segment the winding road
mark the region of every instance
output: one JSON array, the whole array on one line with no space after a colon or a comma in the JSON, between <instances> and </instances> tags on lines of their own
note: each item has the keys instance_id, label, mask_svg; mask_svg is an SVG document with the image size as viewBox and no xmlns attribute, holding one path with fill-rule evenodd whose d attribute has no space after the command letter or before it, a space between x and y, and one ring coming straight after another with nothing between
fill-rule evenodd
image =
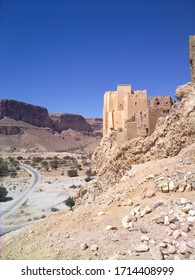
<instances>
[{"instance_id":1,"label":"winding road","mask_svg":"<svg viewBox=\"0 0 195 280\"><path fill-rule=\"evenodd\" d=\"M12 212L18 208L23 204L24 204L27 199L29 192L33 189L39 184L41 180L41 176L39 172L36 171L36 170L29 166L24 164L20 164L21 167L25 169L28 173L32 175L33 181L27 190L20 195L19 197L12 201L12 203L5 209L0 213L0 218L3 218L8 215ZM12 226L2 228L1 231L0 236L6 233L22 227L30 223L25 223L27 224L24 224Z\"/></svg>"}]
</instances>

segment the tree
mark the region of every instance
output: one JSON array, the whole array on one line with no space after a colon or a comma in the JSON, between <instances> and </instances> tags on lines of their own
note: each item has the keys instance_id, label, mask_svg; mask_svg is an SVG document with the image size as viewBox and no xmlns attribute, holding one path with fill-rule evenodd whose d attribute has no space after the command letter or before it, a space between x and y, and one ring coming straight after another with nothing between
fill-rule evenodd
<instances>
[{"instance_id":1,"label":"tree","mask_svg":"<svg viewBox=\"0 0 195 280\"><path fill-rule=\"evenodd\" d=\"M64 201L64 202L66 206L70 207L71 212L72 211L75 204L75 202L74 198L70 196L71 197L67 197L69 198Z\"/></svg>"},{"instance_id":2,"label":"tree","mask_svg":"<svg viewBox=\"0 0 195 280\"><path fill-rule=\"evenodd\" d=\"M5 187L1 187L0 185L0 202L4 201L8 193Z\"/></svg>"},{"instance_id":3,"label":"tree","mask_svg":"<svg viewBox=\"0 0 195 280\"><path fill-rule=\"evenodd\" d=\"M0 164L0 176L8 176L9 174L8 163L6 161L2 161Z\"/></svg>"},{"instance_id":4,"label":"tree","mask_svg":"<svg viewBox=\"0 0 195 280\"><path fill-rule=\"evenodd\" d=\"M74 177L78 176L78 174L77 170L73 169L72 170L68 170L68 172L67 173L69 177Z\"/></svg>"}]
</instances>

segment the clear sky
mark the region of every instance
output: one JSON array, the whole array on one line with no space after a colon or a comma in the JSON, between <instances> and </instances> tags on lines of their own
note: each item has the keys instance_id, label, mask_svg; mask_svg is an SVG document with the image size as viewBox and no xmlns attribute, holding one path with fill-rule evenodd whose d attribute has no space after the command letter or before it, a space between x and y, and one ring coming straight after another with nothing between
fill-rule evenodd
<instances>
[{"instance_id":1,"label":"clear sky","mask_svg":"<svg viewBox=\"0 0 195 280\"><path fill-rule=\"evenodd\" d=\"M50 112L71 113L81 114L86 117L102 117L103 98L104 92L110 90L115 90L118 84L131 84L133 90L146 89L149 97L156 95L169 95L173 97L176 87L191 80L190 76L188 42L189 36L195 34L195 0L0 0L0 57L1 61L0 72L0 98L14 99L46 107Z\"/></svg>"}]
</instances>

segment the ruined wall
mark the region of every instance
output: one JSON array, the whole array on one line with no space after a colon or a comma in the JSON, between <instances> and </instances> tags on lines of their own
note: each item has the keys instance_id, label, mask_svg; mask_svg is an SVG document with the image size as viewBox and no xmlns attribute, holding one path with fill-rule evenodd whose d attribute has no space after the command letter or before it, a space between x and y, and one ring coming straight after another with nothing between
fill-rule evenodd
<instances>
[{"instance_id":1,"label":"ruined wall","mask_svg":"<svg viewBox=\"0 0 195 280\"><path fill-rule=\"evenodd\" d=\"M149 119L149 110L147 109L143 111L137 113L135 117L137 126L137 136L140 137L145 137L149 135L150 134Z\"/></svg>"},{"instance_id":2,"label":"ruined wall","mask_svg":"<svg viewBox=\"0 0 195 280\"><path fill-rule=\"evenodd\" d=\"M129 120L133 116L140 111L146 110L148 106L147 103L147 94L146 90L142 91L141 90L137 91L131 91L131 92L127 97L126 95L125 104L125 120Z\"/></svg>"},{"instance_id":3,"label":"ruined wall","mask_svg":"<svg viewBox=\"0 0 195 280\"><path fill-rule=\"evenodd\" d=\"M195 83L195 36L193 35L194 36L190 36L189 41L189 46L190 58L190 62L191 78L193 83Z\"/></svg>"}]
</instances>

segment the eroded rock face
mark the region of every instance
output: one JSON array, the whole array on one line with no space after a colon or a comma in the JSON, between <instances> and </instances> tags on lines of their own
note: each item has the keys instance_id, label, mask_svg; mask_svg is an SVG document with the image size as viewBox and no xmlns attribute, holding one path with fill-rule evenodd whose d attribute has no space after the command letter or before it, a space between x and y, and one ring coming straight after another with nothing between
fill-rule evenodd
<instances>
[{"instance_id":1,"label":"eroded rock face","mask_svg":"<svg viewBox=\"0 0 195 280\"><path fill-rule=\"evenodd\" d=\"M90 125L91 126L93 131L102 131L103 129L103 119L101 118L87 118L86 120Z\"/></svg>"},{"instance_id":2,"label":"eroded rock face","mask_svg":"<svg viewBox=\"0 0 195 280\"><path fill-rule=\"evenodd\" d=\"M54 130L58 132L62 132L64 130L71 129L79 131L84 131L91 132L92 130L92 128L88 122L86 122L85 118L80 115L72 114L50 114L50 116L53 122L53 126Z\"/></svg>"},{"instance_id":3,"label":"eroded rock face","mask_svg":"<svg viewBox=\"0 0 195 280\"><path fill-rule=\"evenodd\" d=\"M100 146L98 146L92 157L92 169L99 177L101 182L105 185L112 185L119 181L126 171L130 168L133 163L142 163L154 159L158 159L176 155L185 147L195 142L195 87L194 83L189 83L179 88L179 92L182 88L181 101L180 103L176 103L171 107L170 114L165 117L162 117L158 120L155 131L149 136L145 138L140 137L126 141L122 146L117 145L117 131L113 131L109 136L102 139ZM176 91L178 94L178 89Z\"/></svg>"},{"instance_id":4,"label":"eroded rock face","mask_svg":"<svg viewBox=\"0 0 195 280\"><path fill-rule=\"evenodd\" d=\"M85 118L80 115L72 114L49 114L47 109L43 107L37 106L14 100L8 100L0 100L0 119L7 117L18 121L22 121L29 124L39 127L47 127L59 132L69 129L86 132L91 132L95 130L95 127L102 129L101 124L97 127L98 119L91 124L86 121ZM8 131L9 129L5 130L5 128L1 129L1 134L16 134L20 132L16 128L14 132L12 127L13 133Z\"/></svg>"},{"instance_id":5,"label":"eroded rock face","mask_svg":"<svg viewBox=\"0 0 195 280\"><path fill-rule=\"evenodd\" d=\"M50 120L49 115L47 109L43 107L37 106L14 100L0 100L0 120L4 117L8 117L16 120L20 120L38 127L48 127L52 128L53 124L51 118Z\"/></svg>"}]
</instances>

